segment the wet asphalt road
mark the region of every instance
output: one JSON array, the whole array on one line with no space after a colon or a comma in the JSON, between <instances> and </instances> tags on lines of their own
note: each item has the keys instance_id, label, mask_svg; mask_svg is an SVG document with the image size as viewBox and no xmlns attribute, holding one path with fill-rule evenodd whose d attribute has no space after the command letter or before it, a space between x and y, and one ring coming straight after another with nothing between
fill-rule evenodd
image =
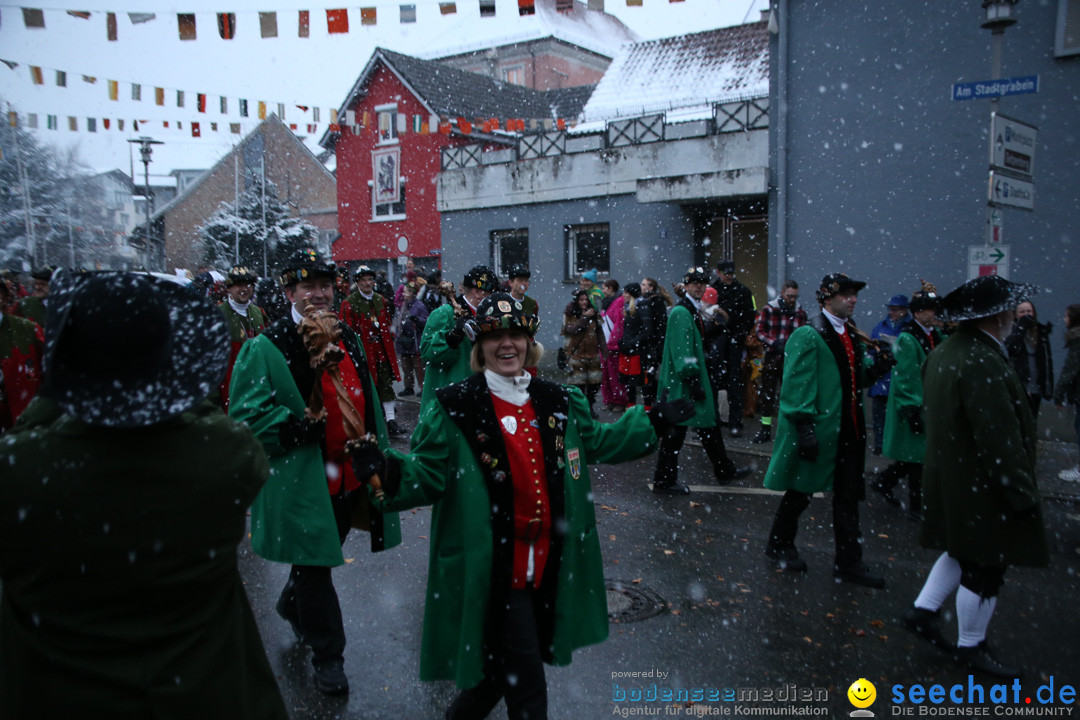
<instances>
[{"instance_id":1,"label":"wet asphalt road","mask_svg":"<svg viewBox=\"0 0 1080 720\"><path fill-rule=\"evenodd\" d=\"M831 508L828 498L815 499L803 517L798 543L810 566L807 575L783 574L769 567L763 555L764 540L779 496L760 489L770 447L726 440L736 461L756 467L752 475L724 488L710 479L704 454L698 445L684 449L680 479L695 491L679 499L655 496L647 489L656 456L618 466L593 466L593 483L611 610L615 615L607 642L576 652L571 667L547 669L551 718L608 718L633 708L662 715L696 716L790 707L792 703L762 700L761 688L774 691L774 697L810 691L820 700L793 704L818 711L817 717L846 717L854 709L846 695L849 684L864 676L877 686L877 701L869 708L880 718L920 706L892 707L893 685L968 683L968 676L946 656L898 627L895 620L910 606L938 553L917 547L918 526L870 491L861 513L867 563L888 578L884 591L833 582ZM451 683L420 683L417 673L431 510L426 508L402 514L403 545L388 552L371 555L366 534L354 531L345 545L346 565L333 570L347 631L346 668L352 692L345 698L326 698L311 685L310 650L296 643L288 626L274 614L273 606L289 568L262 560L242 546L241 568L267 651L292 717L298 720L333 718L410 719L440 718L456 692ZM1050 569L1010 568L990 630L990 641L1000 656L1025 669L1020 702L1049 680L1080 686L1080 578L1080 488L1056 480L1076 449L1061 443L1040 447L1040 479L1045 495L1052 556ZM621 691L648 690L656 688L757 689L759 702L699 702L693 706L615 701ZM399 403L399 418L412 427L418 409L414 403ZM955 640L955 619L947 602L946 635ZM871 457L867 474L888 462ZM974 676L989 689L993 678ZM506 717L502 704L490 716Z\"/></svg>"}]
</instances>

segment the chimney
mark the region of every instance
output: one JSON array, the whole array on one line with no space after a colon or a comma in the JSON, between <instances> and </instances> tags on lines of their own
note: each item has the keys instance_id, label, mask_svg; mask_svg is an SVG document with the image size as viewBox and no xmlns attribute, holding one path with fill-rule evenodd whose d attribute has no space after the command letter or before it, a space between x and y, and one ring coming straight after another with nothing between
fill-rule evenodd
<instances>
[{"instance_id":1,"label":"chimney","mask_svg":"<svg viewBox=\"0 0 1080 720\"><path fill-rule=\"evenodd\" d=\"M759 22L768 22L770 15L770 11L771 10L767 9L760 10L760 15Z\"/></svg>"}]
</instances>

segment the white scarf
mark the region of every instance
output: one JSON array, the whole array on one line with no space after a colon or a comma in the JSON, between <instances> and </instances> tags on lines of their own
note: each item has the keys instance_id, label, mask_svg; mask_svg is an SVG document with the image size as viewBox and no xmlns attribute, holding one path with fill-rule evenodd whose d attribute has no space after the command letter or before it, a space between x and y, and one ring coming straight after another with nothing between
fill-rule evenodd
<instances>
[{"instance_id":1,"label":"white scarf","mask_svg":"<svg viewBox=\"0 0 1080 720\"><path fill-rule=\"evenodd\" d=\"M241 316L246 317L250 301L243 303L237 303L230 295L227 299L231 308Z\"/></svg>"},{"instance_id":2,"label":"white scarf","mask_svg":"<svg viewBox=\"0 0 1080 720\"><path fill-rule=\"evenodd\" d=\"M529 401L529 395L527 389L532 376L528 372L522 371L522 374L516 377L505 377L485 368L484 373L490 392L500 399L516 406L521 407Z\"/></svg>"}]
</instances>

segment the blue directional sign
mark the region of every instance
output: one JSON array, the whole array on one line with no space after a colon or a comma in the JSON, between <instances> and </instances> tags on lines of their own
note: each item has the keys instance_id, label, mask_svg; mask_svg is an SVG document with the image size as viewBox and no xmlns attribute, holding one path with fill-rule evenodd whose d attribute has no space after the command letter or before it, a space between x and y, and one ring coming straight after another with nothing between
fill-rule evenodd
<instances>
[{"instance_id":1,"label":"blue directional sign","mask_svg":"<svg viewBox=\"0 0 1080 720\"><path fill-rule=\"evenodd\" d=\"M1039 82L1039 75L980 81L965 83L957 83L952 86L952 100L991 99L1010 95L1029 94L1038 92Z\"/></svg>"}]
</instances>

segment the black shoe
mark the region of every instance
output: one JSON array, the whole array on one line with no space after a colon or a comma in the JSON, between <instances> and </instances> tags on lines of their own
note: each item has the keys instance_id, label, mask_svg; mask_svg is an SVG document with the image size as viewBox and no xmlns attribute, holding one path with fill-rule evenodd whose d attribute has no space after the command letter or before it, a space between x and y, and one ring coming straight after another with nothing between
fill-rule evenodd
<instances>
[{"instance_id":1,"label":"black shoe","mask_svg":"<svg viewBox=\"0 0 1080 720\"><path fill-rule=\"evenodd\" d=\"M871 484L872 489L882 496L888 504L894 507L900 507L901 503L895 496L892 489L884 486L879 479L875 479Z\"/></svg>"},{"instance_id":2,"label":"black shoe","mask_svg":"<svg viewBox=\"0 0 1080 720\"><path fill-rule=\"evenodd\" d=\"M771 441L772 439L771 426L762 426L756 434L751 438L750 442L753 444L763 444Z\"/></svg>"},{"instance_id":3,"label":"black shoe","mask_svg":"<svg viewBox=\"0 0 1080 720\"><path fill-rule=\"evenodd\" d=\"M994 657L984 642L974 647L957 647L955 653L956 662L962 667L1000 678L1019 678L1022 674L1022 669L1006 665Z\"/></svg>"},{"instance_id":4,"label":"black shoe","mask_svg":"<svg viewBox=\"0 0 1080 720\"><path fill-rule=\"evenodd\" d=\"M866 566L861 561L850 565L844 566L834 565L834 577L837 582L848 582L869 588L880 589L885 588L885 582L884 577L872 574Z\"/></svg>"},{"instance_id":5,"label":"black shoe","mask_svg":"<svg viewBox=\"0 0 1080 720\"><path fill-rule=\"evenodd\" d=\"M299 626L299 620L294 606L286 605L284 594L278 600L275 606L275 609L278 615L289 624L298 642L305 642L304 638Z\"/></svg>"},{"instance_id":6,"label":"black shoe","mask_svg":"<svg viewBox=\"0 0 1080 720\"><path fill-rule=\"evenodd\" d=\"M405 435L407 430L398 423L395 418L387 421L386 426L387 431L390 436L397 437Z\"/></svg>"},{"instance_id":7,"label":"black shoe","mask_svg":"<svg viewBox=\"0 0 1080 720\"><path fill-rule=\"evenodd\" d=\"M415 395L414 389L410 388L406 388L398 394L398 397L410 397Z\"/></svg>"},{"instance_id":8,"label":"black shoe","mask_svg":"<svg viewBox=\"0 0 1080 720\"><path fill-rule=\"evenodd\" d=\"M739 467L732 464L727 470L720 472L716 472L716 479L721 484L725 484L746 476L752 473L753 469L748 466Z\"/></svg>"},{"instance_id":9,"label":"black shoe","mask_svg":"<svg viewBox=\"0 0 1080 720\"><path fill-rule=\"evenodd\" d=\"M654 494L669 495L686 495L690 493L689 488L677 482L671 482L662 484L654 483L652 491Z\"/></svg>"},{"instance_id":10,"label":"black shoe","mask_svg":"<svg viewBox=\"0 0 1080 720\"><path fill-rule=\"evenodd\" d=\"M912 606L901 619L901 624L911 632L929 642L936 647L950 653L956 649L943 635L940 628L940 611L933 611Z\"/></svg>"},{"instance_id":11,"label":"black shoe","mask_svg":"<svg viewBox=\"0 0 1080 720\"><path fill-rule=\"evenodd\" d=\"M787 548L776 548L772 546L767 546L765 552L766 556L775 561L775 566L779 569L788 572L807 572L808 568L807 563L803 559L799 557L797 550L793 547Z\"/></svg>"},{"instance_id":12,"label":"black shoe","mask_svg":"<svg viewBox=\"0 0 1080 720\"><path fill-rule=\"evenodd\" d=\"M314 665L314 683L317 689L327 695L341 695L349 692L349 684L343 668L343 660L339 659L320 663Z\"/></svg>"}]
</instances>

